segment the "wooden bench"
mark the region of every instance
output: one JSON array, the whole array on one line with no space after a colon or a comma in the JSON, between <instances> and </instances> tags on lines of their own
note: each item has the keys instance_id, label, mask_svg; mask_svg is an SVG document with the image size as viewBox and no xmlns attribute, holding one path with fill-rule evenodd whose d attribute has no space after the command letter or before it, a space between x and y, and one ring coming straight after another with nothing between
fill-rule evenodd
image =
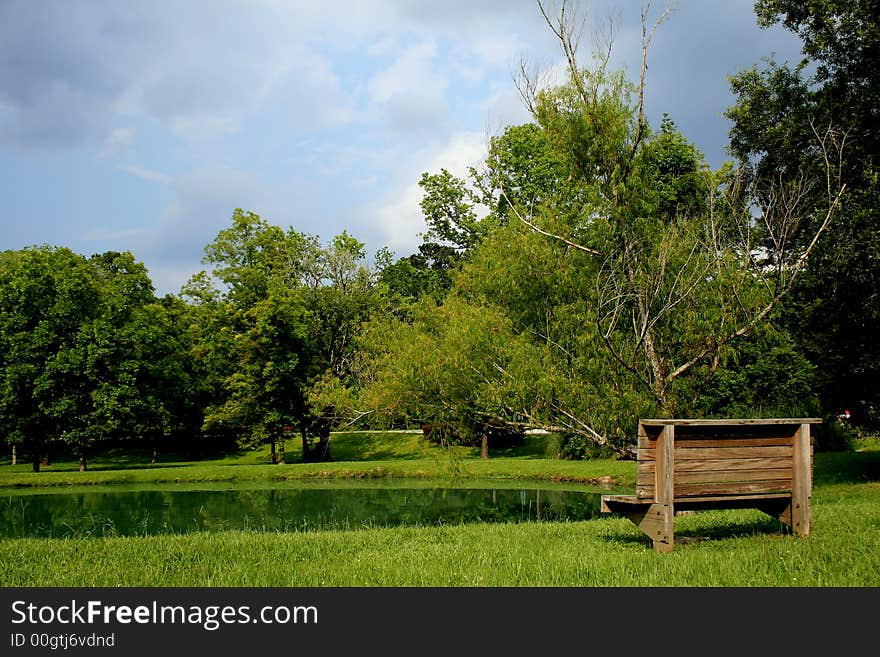
<instances>
[{"instance_id":1,"label":"wooden bench","mask_svg":"<svg viewBox=\"0 0 880 657\"><path fill-rule=\"evenodd\" d=\"M812 524L812 446L810 425L822 422L814 418L789 418L785 419L741 419L719 420L677 419L649 419L639 421L637 453L637 483L635 495L602 495L601 511L619 513L627 517L652 539L655 551L671 552L674 545L673 520L676 512L715 509L756 508L789 525L796 536L809 536Z\"/></svg>"}]
</instances>

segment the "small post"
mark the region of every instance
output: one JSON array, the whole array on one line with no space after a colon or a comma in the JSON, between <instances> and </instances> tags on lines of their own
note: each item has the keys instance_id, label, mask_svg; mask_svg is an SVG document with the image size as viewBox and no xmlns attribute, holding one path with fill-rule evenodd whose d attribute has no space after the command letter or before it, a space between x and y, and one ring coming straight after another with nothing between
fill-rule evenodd
<instances>
[{"instance_id":1,"label":"small post","mask_svg":"<svg viewBox=\"0 0 880 657\"><path fill-rule=\"evenodd\" d=\"M657 535L652 536L654 550L660 552L671 552L674 546L674 507L673 503L674 495L674 434L675 430L673 425L665 425L658 437L657 446L657 457L655 479L655 502L658 508L662 513L662 529L658 529Z\"/></svg>"},{"instance_id":2,"label":"small post","mask_svg":"<svg viewBox=\"0 0 880 657\"><path fill-rule=\"evenodd\" d=\"M792 486L791 521L792 530L798 536L809 536L812 526L812 509L811 504L812 482L811 451L811 433L809 424L804 423L800 425L794 434L793 446L792 475L793 479Z\"/></svg>"}]
</instances>

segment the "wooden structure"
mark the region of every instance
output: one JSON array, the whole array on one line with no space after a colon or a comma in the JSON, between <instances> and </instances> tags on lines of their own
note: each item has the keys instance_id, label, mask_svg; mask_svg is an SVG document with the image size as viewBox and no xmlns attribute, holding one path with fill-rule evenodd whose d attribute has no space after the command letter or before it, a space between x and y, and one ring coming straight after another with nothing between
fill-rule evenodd
<instances>
[{"instance_id":1,"label":"wooden structure","mask_svg":"<svg viewBox=\"0 0 880 657\"><path fill-rule=\"evenodd\" d=\"M798 536L809 536L812 523L811 495L812 491L812 444L810 426L822 420L812 418L791 418L787 419L733 419L729 420L667 419L646 419L639 422L637 454L637 483L635 495L602 495L602 512L617 512L626 516L652 539L654 550L662 552L672 551L674 544L673 518L676 512L714 509L755 508L780 519Z\"/></svg>"}]
</instances>

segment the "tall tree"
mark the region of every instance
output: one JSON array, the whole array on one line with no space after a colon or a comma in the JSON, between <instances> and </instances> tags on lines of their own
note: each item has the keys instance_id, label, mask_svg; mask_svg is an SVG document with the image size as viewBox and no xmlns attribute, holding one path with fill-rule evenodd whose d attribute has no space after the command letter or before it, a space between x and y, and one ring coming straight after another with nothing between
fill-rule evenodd
<instances>
[{"instance_id":1,"label":"tall tree","mask_svg":"<svg viewBox=\"0 0 880 657\"><path fill-rule=\"evenodd\" d=\"M64 406L72 403L72 399L59 400L54 393L59 390L71 394L88 394L71 387L62 372L63 355L74 349L81 327L95 318L100 307L100 295L95 282L94 271L83 258L68 249L44 246L4 252L0 258L0 372L3 378L0 390L0 424L7 440L32 456L33 468L37 472L48 441L60 438L65 427L57 421Z\"/></svg>"},{"instance_id":2,"label":"tall tree","mask_svg":"<svg viewBox=\"0 0 880 657\"><path fill-rule=\"evenodd\" d=\"M841 199L839 172L843 145L836 131L816 128L811 146L820 159L802 163L795 179L771 182L728 166L713 172L667 117L655 133L644 118L644 94L648 49L655 28L643 14L643 68L636 82L608 69L610 50L602 49L588 67L580 61L576 43L582 26L565 1L557 15L542 14L558 40L569 69L567 82L549 89L526 77L518 85L535 119L534 126L504 132L483 176L480 201L489 205L495 228L482 237L455 279L449 299L492 310L490 317L504 317L513 349L509 358L467 364L486 378L481 383L503 392L504 405L462 408L472 415L483 413L521 417L625 452L635 417L647 413L669 416L708 408L723 414L722 394L714 406L701 398L713 392L712 378L733 368L741 350L760 334L764 345L784 346L786 336L765 329L804 272L819 238L830 229ZM807 210L797 202L808 188L823 189L822 203ZM471 316L468 312L451 313L449 323L463 331L472 322L451 319ZM778 383L780 399L791 400L781 389L804 372L796 371ZM436 358L424 363L426 378L434 377ZM399 337L378 353L391 353ZM789 364L808 367L795 358ZM437 341L438 349L453 340Z\"/></svg>"},{"instance_id":3,"label":"tall tree","mask_svg":"<svg viewBox=\"0 0 880 657\"><path fill-rule=\"evenodd\" d=\"M847 186L834 231L824 234L787 307L786 320L801 347L815 366L817 392L827 413L852 408L853 422L880 427L880 349L873 335L880 316L880 263L876 255L880 249L878 163L880 140L880 74L876 65L880 52L880 3L874 0L848 2L775 0L761 0L754 5L760 27L780 24L801 37L805 60L793 66L769 60L737 74L730 80L737 102L726 112L732 122L731 149L757 178L797 181L799 171L824 157L815 147L813 128L832 126L848 136L848 149L840 168L841 182ZM821 215L825 189L817 185L799 200L805 214Z\"/></svg>"},{"instance_id":4,"label":"tall tree","mask_svg":"<svg viewBox=\"0 0 880 657\"><path fill-rule=\"evenodd\" d=\"M138 437L150 434L168 435L177 422L175 401L168 396L182 377L172 364L181 356L181 347L176 338L178 328L161 322L162 308L156 304L146 268L129 253L109 252L87 259L62 248L40 247L5 253L0 261L0 305L3 311L0 338L3 343L2 369L3 385L2 405L5 428L13 443L22 444L33 454L35 470L39 467L39 456L47 439L59 440L80 455L80 467L85 470L87 452L94 443L110 438Z\"/></svg>"},{"instance_id":5,"label":"tall tree","mask_svg":"<svg viewBox=\"0 0 880 657\"><path fill-rule=\"evenodd\" d=\"M743 188L730 171L708 172L694 149L667 126L654 138L644 116L644 93L649 43L663 16L650 28L647 8L642 17L642 71L635 84L607 70L608 52L598 53L591 68L581 67L576 49L580 26L564 2L557 16L543 15L560 44L569 68L569 82L557 89L539 91L534 83L524 82L520 88L536 90L529 102L537 119L559 151L567 155L588 195L575 225L583 237L554 236L599 262L597 326L608 353L629 374L649 389L664 413L677 413L682 397L675 392L680 379L702 366L716 367L728 347L769 318L803 272L817 240L826 232L842 198L839 177L841 143L833 131L816 132L813 149L824 158L799 169L799 177L779 185L759 179L763 186ZM817 217L796 205L800 194L813 183L825 190ZM758 204L757 231L751 208Z\"/></svg>"},{"instance_id":6,"label":"tall tree","mask_svg":"<svg viewBox=\"0 0 880 657\"><path fill-rule=\"evenodd\" d=\"M201 307L200 314L208 330L203 331L196 351L202 359L210 359L216 396L205 417L207 430L231 430L239 433L243 444L270 443L274 461L283 459L284 427L298 426L302 437L304 459L329 460L330 429L338 417L327 391L343 384L328 386L328 380L338 382L346 376L355 332L372 307L374 277L365 264L364 245L345 231L323 246L316 237L272 225L258 215L238 209L233 214L231 227L224 229L206 249L205 263L213 266L212 272L195 275L184 292ZM281 457L276 457L277 445L281 446Z\"/></svg>"}]
</instances>

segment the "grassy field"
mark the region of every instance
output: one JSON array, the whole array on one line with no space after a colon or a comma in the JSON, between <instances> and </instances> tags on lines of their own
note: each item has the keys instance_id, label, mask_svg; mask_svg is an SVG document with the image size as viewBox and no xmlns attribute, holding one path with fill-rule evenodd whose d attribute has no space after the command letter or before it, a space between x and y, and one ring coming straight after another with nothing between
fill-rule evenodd
<instances>
[{"instance_id":1,"label":"grassy field","mask_svg":"<svg viewBox=\"0 0 880 657\"><path fill-rule=\"evenodd\" d=\"M583 522L478 524L280 533L238 531L138 537L51 539L9 539L0 541L0 586L329 586L372 586L773 587L880 587L880 441L866 438L855 452L816 454L814 496L814 532L803 540L783 532L778 522L756 511L712 511L676 518L676 535L680 542L672 554L654 554L645 536L625 519L613 516ZM30 466L0 466L0 490L25 487L161 482L252 481L282 479L381 477L495 478L522 481L567 481L587 487L612 477L614 489L631 489L635 478L635 463L601 459L571 463L547 457L553 446L538 436L523 448L496 453L482 462L471 449L452 454L425 444L415 435L347 434L334 438L334 463L266 465L266 452L254 452L201 463L167 461L154 466L94 458L90 472L78 473L75 462L58 462L40 473L27 472Z\"/></svg>"}]
</instances>

